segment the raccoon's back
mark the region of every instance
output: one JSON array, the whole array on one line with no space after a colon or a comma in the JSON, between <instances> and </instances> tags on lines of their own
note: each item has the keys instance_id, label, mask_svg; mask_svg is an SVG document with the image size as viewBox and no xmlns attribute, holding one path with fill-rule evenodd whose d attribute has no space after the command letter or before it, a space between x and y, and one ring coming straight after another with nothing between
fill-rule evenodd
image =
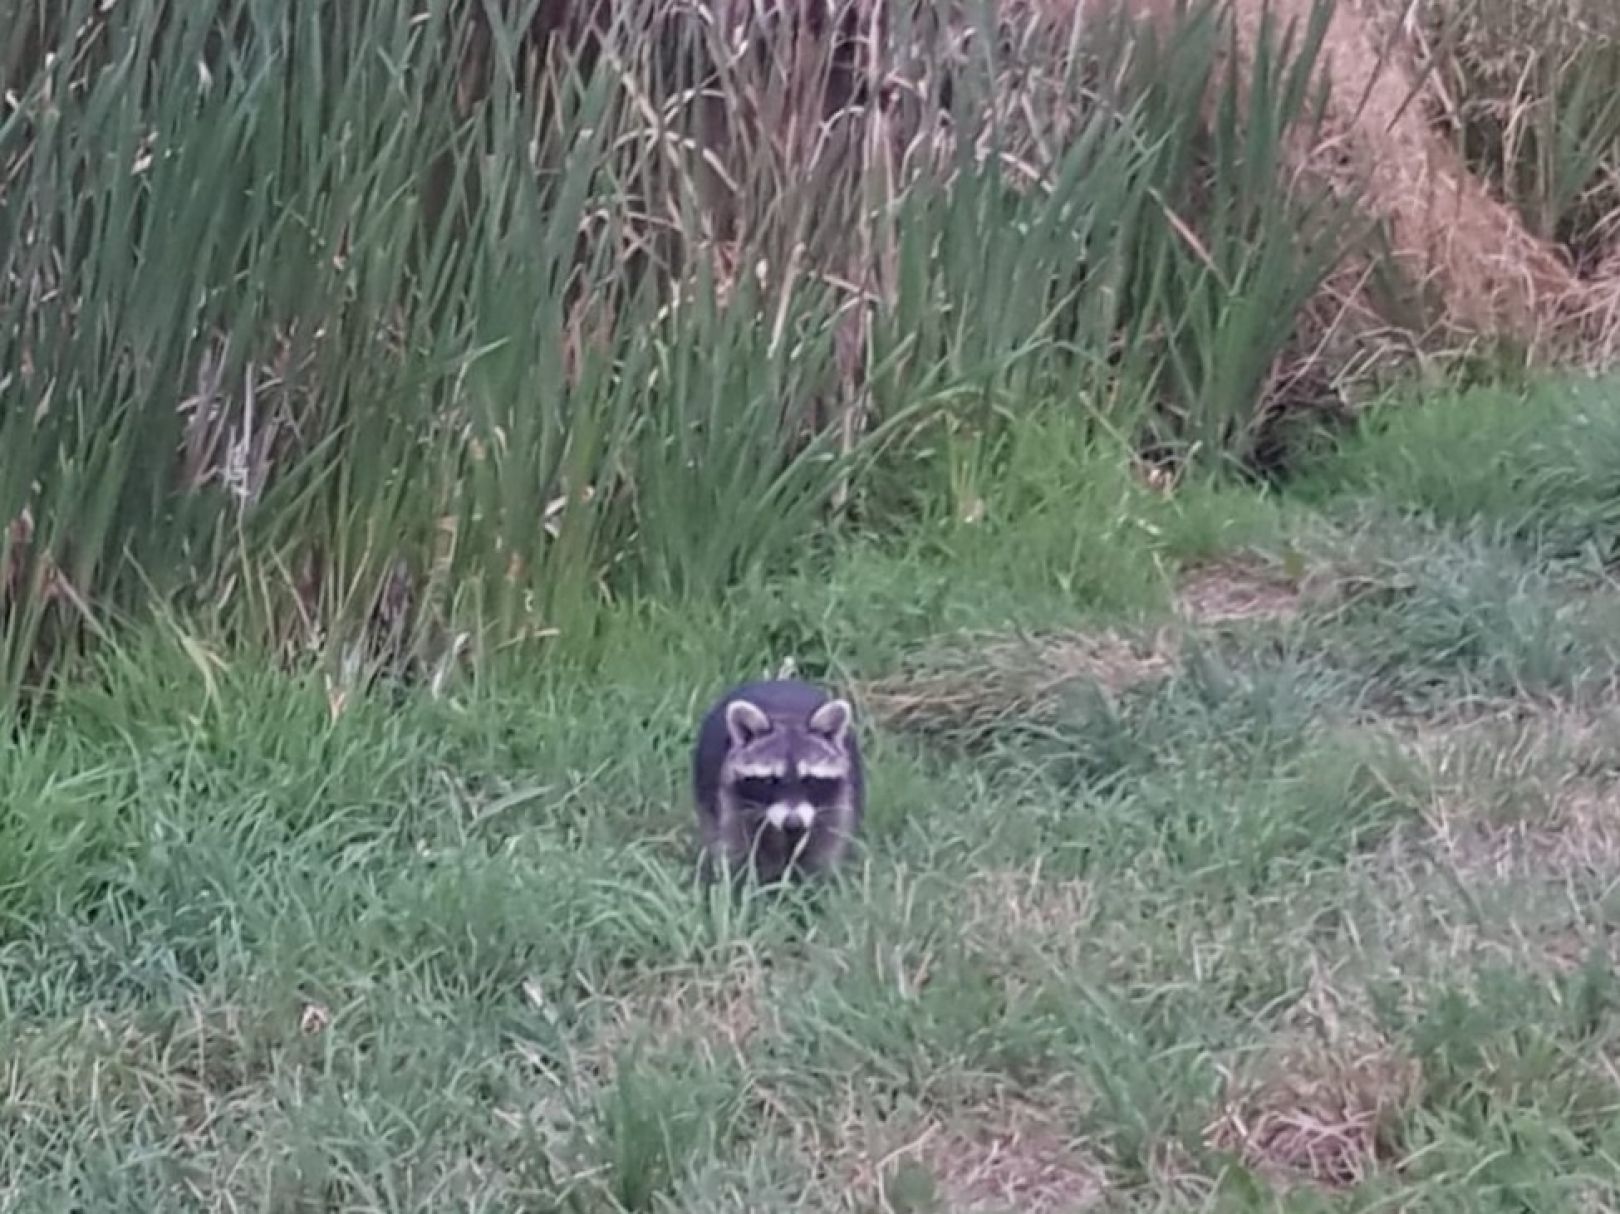
<instances>
[{"instance_id":1,"label":"raccoon's back","mask_svg":"<svg viewBox=\"0 0 1620 1214\"><path fill-rule=\"evenodd\" d=\"M735 686L714 701L702 720L693 753L693 786L695 798L701 812L713 815L717 801L719 773L730 743L724 714L727 705L737 699L747 699L772 718L792 718L802 721L832 697L825 690L798 680L785 679L752 681ZM857 799L862 795L862 774L859 747L852 727L847 743Z\"/></svg>"}]
</instances>

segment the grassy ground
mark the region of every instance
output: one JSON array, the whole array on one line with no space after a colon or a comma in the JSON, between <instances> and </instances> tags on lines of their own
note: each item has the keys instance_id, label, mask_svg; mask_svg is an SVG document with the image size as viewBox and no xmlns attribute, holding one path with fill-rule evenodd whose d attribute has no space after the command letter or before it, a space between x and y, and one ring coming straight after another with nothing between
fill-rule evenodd
<instances>
[{"instance_id":1,"label":"grassy ground","mask_svg":"<svg viewBox=\"0 0 1620 1214\"><path fill-rule=\"evenodd\" d=\"M0 756L0 1209L314 1210L1591 1210L1620 1208L1615 970L1620 591L1603 576L1620 520L1620 415L1597 386L1439 401L1360 438L1280 496L1188 486L1166 499L1140 485L1107 453L1079 451L1030 422L982 519L839 548L797 580L742 588L716 611L627 608L613 619L596 668L499 668L438 698L356 700L335 714L323 688L162 632L123 650ZM686 886L685 746L708 695L785 659L856 688L873 764L868 856L805 928L785 907L704 905Z\"/></svg>"}]
</instances>

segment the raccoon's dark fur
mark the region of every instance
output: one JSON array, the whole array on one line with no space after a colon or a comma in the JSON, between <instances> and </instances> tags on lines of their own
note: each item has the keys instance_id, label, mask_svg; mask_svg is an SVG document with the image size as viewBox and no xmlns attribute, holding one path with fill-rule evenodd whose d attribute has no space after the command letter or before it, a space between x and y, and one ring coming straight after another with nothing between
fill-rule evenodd
<instances>
[{"instance_id":1,"label":"raccoon's dark fur","mask_svg":"<svg viewBox=\"0 0 1620 1214\"><path fill-rule=\"evenodd\" d=\"M739 875L751 870L762 884L790 876L815 876L829 871L843 859L855 839L864 814L864 773L850 705L796 679L751 682L731 689L711 706L701 722L693 754L693 782L703 874L712 879L723 862Z\"/></svg>"}]
</instances>

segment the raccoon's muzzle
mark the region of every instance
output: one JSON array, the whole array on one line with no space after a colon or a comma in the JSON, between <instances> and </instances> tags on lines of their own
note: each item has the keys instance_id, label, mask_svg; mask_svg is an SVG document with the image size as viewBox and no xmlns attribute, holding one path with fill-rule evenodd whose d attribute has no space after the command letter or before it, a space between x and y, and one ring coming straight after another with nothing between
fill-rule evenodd
<instances>
[{"instance_id":1,"label":"raccoon's muzzle","mask_svg":"<svg viewBox=\"0 0 1620 1214\"><path fill-rule=\"evenodd\" d=\"M765 816L767 823L776 830L808 831L815 819L817 812L816 807L808 803L787 804L778 802L767 809Z\"/></svg>"}]
</instances>

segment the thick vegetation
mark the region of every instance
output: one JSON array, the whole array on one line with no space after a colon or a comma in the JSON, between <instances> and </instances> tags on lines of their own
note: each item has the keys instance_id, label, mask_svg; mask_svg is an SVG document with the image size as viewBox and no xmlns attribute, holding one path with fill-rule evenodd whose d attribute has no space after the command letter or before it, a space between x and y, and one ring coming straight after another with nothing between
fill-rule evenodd
<instances>
[{"instance_id":1,"label":"thick vegetation","mask_svg":"<svg viewBox=\"0 0 1620 1214\"><path fill-rule=\"evenodd\" d=\"M1321 123L1326 0L1233 60L1220 5L1139 32L1126 19L1044 5L881 10L887 22L758 20L664 4L499 6L82 0L16 11L4 59L0 194L0 695L14 700L79 643L100 644L129 616L174 615L233 642L321 659L343 687L383 658L441 670L463 649L590 654L602 605L625 595L703 602L744 576L794 567L831 522L878 531L981 510L1008 420L1040 411L1180 462L1276 461L1278 413L1335 409L1380 359L1340 353L1320 288L1371 246L1340 183L1300 184L1286 153ZM1614 63L1586 40L1504 147L1523 160L1497 166L1547 231L1575 226L1598 239L1620 115L1600 86Z\"/></svg>"},{"instance_id":2,"label":"thick vegetation","mask_svg":"<svg viewBox=\"0 0 1620 1214\"><path fill-rule=\"evenodd\" d=\"M1617 1208L1620 1027L1610 926L1620 765L1619 416L1609 380L1501 379L1507 338L1465 348L1393 234L1331 162L1345 135L1332 0L1284 2L1263 29L1244 0L1134 27L1129 4L859 5L847 22L724 4L15 0L0 34L0 702L16 717L0 741L0 1209L951 1211ZM1421 112L1545 263L1562 256L1585 293L1563 350L1599 360L1613 339L1620 57L1608 5L1431 2L1396 26L1431 73ZM728 681L791 666L851 689L874 770L867 857L810 919L774 903L707 903L689 886L685 751L700 704ZM1463 366L1499 382L1389 395L1389 371Z\"/></svg>"},{"instance_id":3,"label":"thick vegetation","mask_svg":"<svg viewBox=\"0 0 1620 1214\"><path fill-rule=\"evenodd\" d=\"M832 553L816 571L752 586L702 615L611 608L596 674L524 667L392 705L366 696L333 717L322 684L158 636L117 653L0 753L0 1203L8 1209L508 1210L901 1211L1607 1209L1618 1204L1620 1016L1610 927L1620 755L1620 592L1603 572L1612 535L1585 450L1620 438L1608 387L1446 399L1364 435L1280 499L1191 487L1162 498L1064 426L1018 430L1017 490L993 487L982 520ZM690 887L683 751L702 701L735 673L771 669L785 657L854 689L871 755L873 804L866 858L808 921L773 903L708 904ZM1548 440L1531 455L1462 469L1445 452L1477 441L1513 451L1528 421Z\"/></svg>"}]
</instances>

